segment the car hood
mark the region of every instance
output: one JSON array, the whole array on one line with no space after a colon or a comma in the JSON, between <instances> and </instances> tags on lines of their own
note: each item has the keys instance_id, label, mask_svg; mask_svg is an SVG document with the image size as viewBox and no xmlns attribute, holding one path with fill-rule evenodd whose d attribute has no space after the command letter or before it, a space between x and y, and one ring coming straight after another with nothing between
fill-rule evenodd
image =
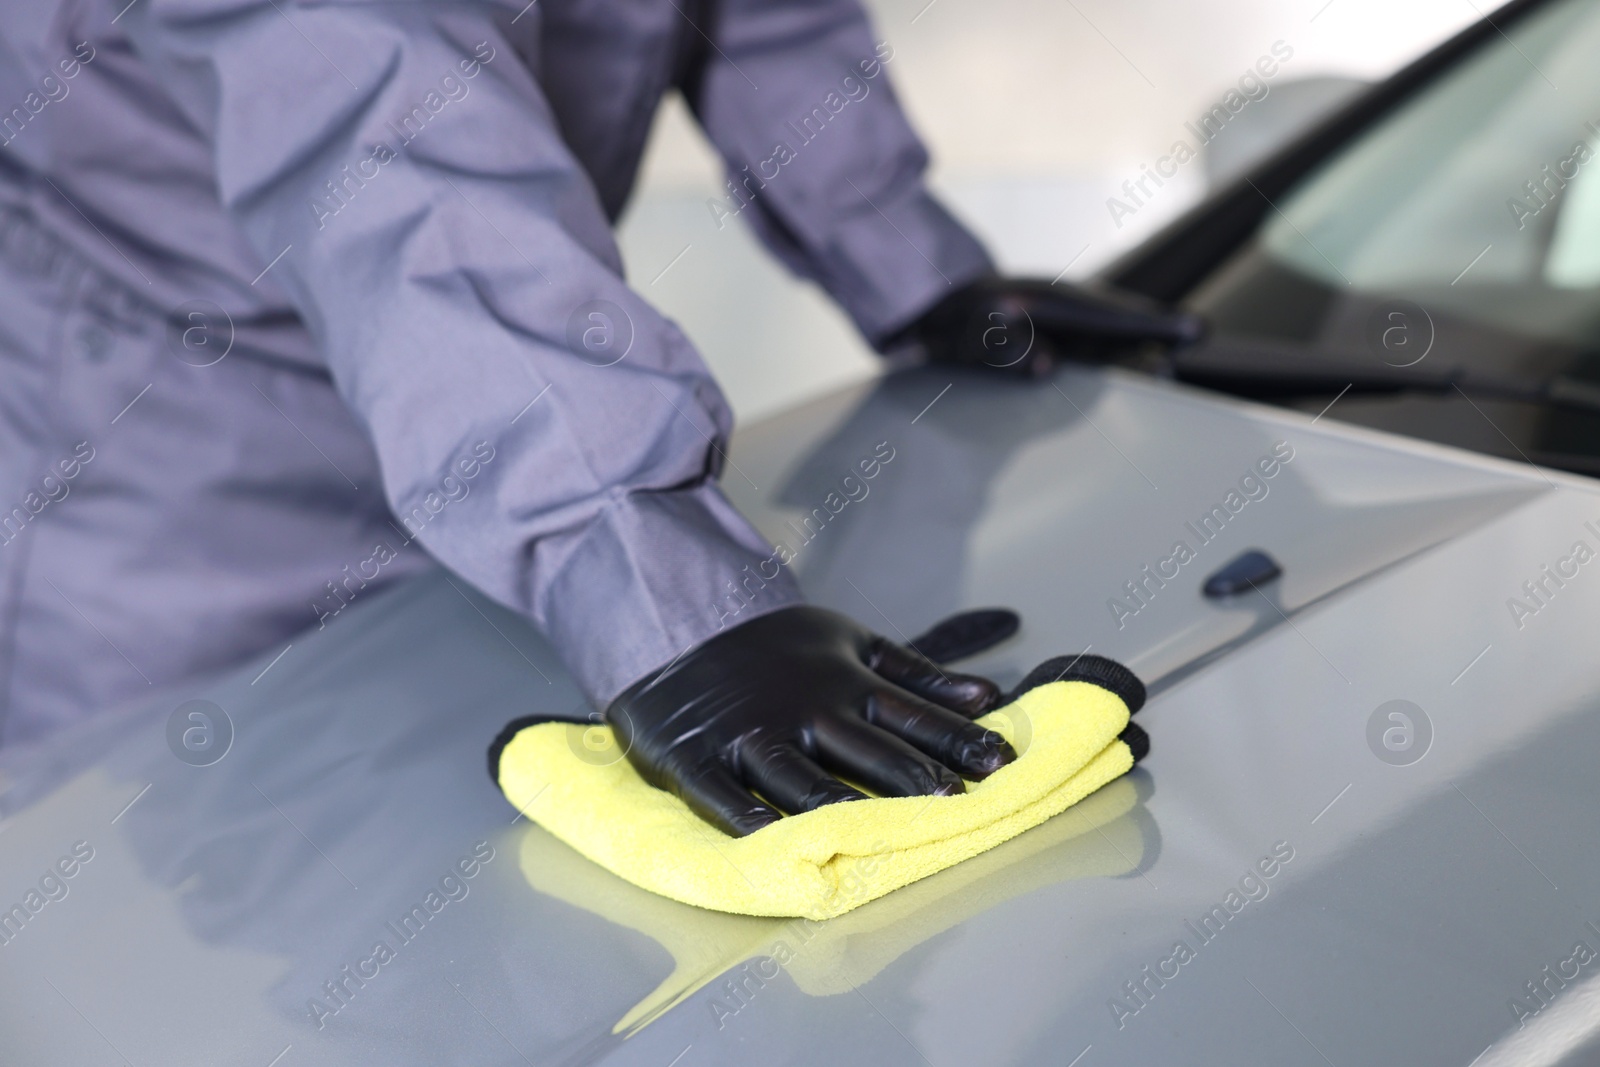
<instances>
[{"instance_id":1,"label":"car hood","mask_svg":"<svg viewBox=\"0 0 1600 1067\"><path fill-rule=\"evenodd\" d=\"M1005 846L823 924L702 913L621 884L510 811L484 772L484 748L508 719L583 707L577 690L533 628L441 571L385 593L251 665L31 747L0 753L2 906L22 901L59 857L84 842L94 856L0 948L0 1033L19 1062L258 1062L264 1064L620 1063L1135 1064L1154 1062L1571 1063L1593 1055L1600 984L1600 862L1589 847L1600 744L1593 636L1600 610L1600 505L1588 481L1205 394L1130 374L1068 369L1041 383L908 371L803 406L736 434L721 480L816 600L901 638L962 607L1010 605L1025 619L1018 637L962 666L1010 684L1045 657L1088 650L1124 661L1151 683L1151 755L1128 777ZM166 740L176 707L194 698L220 707L234 730L228 754L210 767L180 763ZM1253 547L1278 561L1281 578L1226 600L1203 597L1204 578Z\"/></svg>"}]
</instances>

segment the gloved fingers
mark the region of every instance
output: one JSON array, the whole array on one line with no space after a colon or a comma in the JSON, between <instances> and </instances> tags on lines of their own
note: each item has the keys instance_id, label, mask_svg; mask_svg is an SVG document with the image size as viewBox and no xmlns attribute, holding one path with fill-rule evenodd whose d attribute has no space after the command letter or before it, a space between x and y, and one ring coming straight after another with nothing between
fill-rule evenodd
<instances>
[{"instance_id":1,"label":"gloved fingers","mask_svg":"<svg viewBox=\"0 0 1600 1067\"><path fill-rule=\"evenodd\" d=\"M1035 379L1048 372L1059 354L1055 343L1034 321L1024 300L1008 296L1002 298L970 321L967 331L972 361L996 372Z\"/></svg>"},{"instance_id":2,"label":"gloved fingers","mask_svg":"<svg viewBox=\"0 0 1600 1067\"><path fill-rule=\"evenodd\" d=\"M1000 734L979 725L950 710L912 696L885 689L869 698L868 721L909 743L967 779L982 779L1016 758L1016 753Z\"/></svg>"},{"instance_id":3,"label":"gloved fingers","mask_svg":"<svg viewBox=\"0 0 1600 1067\"><path fill-rule=\"evenodd\" d=\"M1057 656L1036 666L1002 701L1007 704L1014 702L1031 689L1056 681L1085 681L1108 690L1124 702L1131 714L1137 713L1146 702L1146 690L1139 677L1119 662L1101 656L1083 653L1073 656Z\"/></svg>"},{"instance_id":4,"label":"gloved fingers","mask_svg":"<svg viewBox=\"0 0 1600 1067\"><path fill-rule=\"evenodd\" d=\"M1148 753L1150 749L1150 741L1148 733L1139 725L1130 721L1119 736L1119 739L1126 743L1130 750L1135 764L1141 761Z\"/></svg>"},{"instance_id":5,"label":"gloved fingers","mask_svg":"<svg viewBox=\"0 0 1600 1067\"><path fill-rule=\"evenodd\" d=\"M757 798L725 767L713 762L674 779L675 793L700 817L731 836L739 837L745 836L781 818L780 812Z\"/></svg>"},{"instance_id":6,"label":"gloved fingers","mask_svg":"<svg viewBox=\"0 0 1600 1067\"><path fill-rule=\"evenodd\" d=\"M1137 293L1104 287L1088 288L1038 280L1015 280L1010 285L1042 332L1069 336L1156 341L1177 345L1193 344L1203 338L1207 329L1206 320L1198 314L1147 298Z\"/></svg>"},{"instance_id":7,"label":"gloved fingers","mask_svg":"<svg viewBox=\"0 0 1600 1067\"><path fill-rule=\"evenodd\" d=\"M1000 696L1000 688L988 679L957 672L945 672L927 658L884 639L879 639L868 662L876 674L900 687L943 707L973 718L997 707Z\"/></svg>"},{"instance_id":8,"label":"gloved fingers","mask_svg":"<svg viewBox=\"0 0 1600 1067\"><path fill-rule=\"evenodd\" d=\"M819 719L814 727L819 762L830 771L858 782L882 796L951 795L964 792L965 787L958 775L936 759L918 750L907 742L854 716L836 716Z\"/></svg>"},{"instance_id":9,"label":"gloved fingers","mask_svg":"<svg viewBox=\"0 0 1600 1067\"><path fill-rule=\"evenodd\" d=\"M781 743L750 746L739 754L739 767L747 784L787 814L799 814L830 803L866 799L864 794L834 777L793 745Z\"/></svg>"},{"instance_id":10,"label":"gloved fingers","mask_svg":"<svg viewBox=\"0 0 1600 1067\"><path fill-rule=\"evenodd\" d=\"M1020 627L1020 616L1012 610L1003 608L988 608L964 611L947 617L907 643L911 650L936 663L945 663L980 653L1010 638Z\"/></svg>"}]
</instances>

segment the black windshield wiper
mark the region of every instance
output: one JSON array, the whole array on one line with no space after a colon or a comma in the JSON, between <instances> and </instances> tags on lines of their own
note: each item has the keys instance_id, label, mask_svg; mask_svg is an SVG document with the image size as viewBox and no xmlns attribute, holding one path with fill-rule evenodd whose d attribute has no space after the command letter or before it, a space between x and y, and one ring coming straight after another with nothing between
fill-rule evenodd
<instances>
[{"instance_id":1,"label":"black windshield wiper","mask_svg":"<svg viewBox=\"0 0 1600 1067\"><path fill-rule=\"evenodd\" d=\"M1458 392L1468 397L1511 401L1600 413L1600 385L1561 375L1540 379L1526 379L1467 370L1463 366L1436 362L1399 368L1385 364L1373 357L1322 353L1285 344L1226 338L1206 345L1175 350L1167 356L1167 373L1178 380L1252 399L1273 400L1342 393L1447 395Z\"/></svg>"}]
</instances>

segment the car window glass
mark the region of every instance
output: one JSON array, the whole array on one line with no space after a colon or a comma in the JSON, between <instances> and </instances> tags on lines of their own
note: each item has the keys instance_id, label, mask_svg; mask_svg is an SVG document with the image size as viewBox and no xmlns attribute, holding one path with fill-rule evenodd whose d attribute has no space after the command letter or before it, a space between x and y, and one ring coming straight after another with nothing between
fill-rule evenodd
<instances>
[{"instance_id":1,"label":"car window glass","mask_svg":"<svg viewBox=\"0 0 1600 1067\"><path fill-rule=\"evenodd\" d=\"M1514 24L1367 131L1274 205L1257 235L1190 300L1228 332L1274 334L1346 349L1357 346L1371 297L1406 297L1434 312L1529 339L1591 348L1600 337L1600 4L1568 0L1550 4ZM1252 291L1282 293L1286 274L1300 287L1327 292L1324 299L1240 299ZM1341 327L1335 307L1351 310Z\"/></svg>"}]
</instances>

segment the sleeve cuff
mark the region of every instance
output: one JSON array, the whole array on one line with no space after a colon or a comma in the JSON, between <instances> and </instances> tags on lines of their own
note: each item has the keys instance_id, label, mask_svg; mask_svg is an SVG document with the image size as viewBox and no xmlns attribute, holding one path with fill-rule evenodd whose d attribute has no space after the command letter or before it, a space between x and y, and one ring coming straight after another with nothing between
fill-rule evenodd
<instances>
[{"instance_id":1,"label":"sleeve cuff","mask_svg":"<svg viewBox=\"0 0 1600 1067\"><path fill-rule=\"evenodd\" d=\"M590 699L601 709L632 683L724 629L802 601L798 586L775 552L725 498L717 484L707 481L685 490L627 492L594 520L565 552L561 569L535 599L537 620Z\"/></svg>"},{"instance_id":2,"label":"sleeve cuff","mask_svg":"<svg viewBox=\"0 0 1600 1067\"><path fill-rule=\"evenodd\" d=\"M825 256L832 268L831 292L855 321L864 336L881 351L885 342L948 294L977 279L994 273L995 266L980 242L919 183L891 199L862 197L861 208L837 226Z\"/></svg>"}]
</instances>

